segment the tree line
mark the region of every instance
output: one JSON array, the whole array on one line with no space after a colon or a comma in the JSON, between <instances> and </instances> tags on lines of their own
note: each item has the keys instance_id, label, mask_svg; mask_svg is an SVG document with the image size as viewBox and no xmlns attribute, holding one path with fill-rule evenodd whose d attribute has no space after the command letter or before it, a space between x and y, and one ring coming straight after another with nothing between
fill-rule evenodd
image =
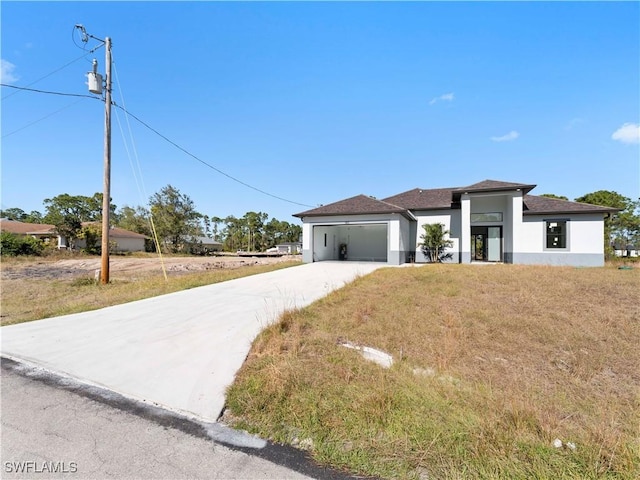
<instances>
[{"instance_id":1,"label":"tree line","mask_svg":"<svg viewBox=\"0 0 640 480\"><path fill-rule=\"evenodd\" d=\"M151 196L147 206L124 206L119 209L114 204L110 205L110 225L145 235L151 239L155 230L162 250L170 253L187 252L194 250L198 243L197 237L207 237L221 243L224 251L262 251L281 243L299 241L302 231L301 226L269 217L268 213L251 211L239 218L232 215L224 217L210 216L199 212L191 198L171 185L167 185ZM102 220L102 193L95 193L92 197L65 194L43 200L45 215L37 211L26 212L19 208L8 208L0 211L0 217L28 223L41 223L54 225L57 233L66 237L72 247L79 238L84 238L91 253L99 253L98 238L100 234L98 226ZM86 225L89 221L96 225ZM148 249L153 249L151 241Z\"/></svg>"}]
</instances>

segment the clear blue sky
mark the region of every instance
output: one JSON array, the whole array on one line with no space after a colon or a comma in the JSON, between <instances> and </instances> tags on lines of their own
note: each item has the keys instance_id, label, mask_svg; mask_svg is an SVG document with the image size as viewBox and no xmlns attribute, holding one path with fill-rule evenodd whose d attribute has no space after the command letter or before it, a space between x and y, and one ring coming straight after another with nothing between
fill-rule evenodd
<instances>
[{"instance_id":1,"label":"clear blue sky","mask_svg":"<svg viewBox=\"0 0 640 480\"><path fill-rule=\"evenodd\" d=\"M111 36L119 85L114 82L114 100L163 134L203 160L250 185L287 199L316 207L362 193L382 198L414 188L461 186L488 179L538 184L532 194L553 193L573 198L604 188L637 199L640 187L640 11L638 2L365 3L81 2L1 2L2 83L86 95L85 75L95 55L104 73L104 48L36 82L83 54L74 24L82 24L95 37ZM45 211L41 200L61 194L88 195L102 191L103 133L103 104L94 100L21 92L2 87L2 208ZM296 221L290 216L308 208L280 201L242 186L195 161L130 119L145 190L138 187L116 116L120 118L128 140L126 117L113 109L112 198L117 207L145 205L149 196L169 183L193 199L199 212L212 216L241 215L250 210L263 211L281 220Z\"/></svg>"}]
</instances>

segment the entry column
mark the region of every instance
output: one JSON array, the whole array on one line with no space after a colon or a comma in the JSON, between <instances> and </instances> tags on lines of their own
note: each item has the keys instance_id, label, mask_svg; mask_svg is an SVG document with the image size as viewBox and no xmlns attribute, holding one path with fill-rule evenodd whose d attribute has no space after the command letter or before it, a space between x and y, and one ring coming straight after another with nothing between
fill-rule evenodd
<instances>
[{"instance_id":1,"label":"entry column","mask_svg":"<svg viewBox=\"0 0 640 480\"><path fill-rule=\"evenodd\" d=\"M466 193L461 196L461 222L460 245L460 253L461 257L460 259L461 263L471 263L471 254L470 250L471 244L471 229L470 220L471 200L469 194Z\"/></svg>"}]
</instances>

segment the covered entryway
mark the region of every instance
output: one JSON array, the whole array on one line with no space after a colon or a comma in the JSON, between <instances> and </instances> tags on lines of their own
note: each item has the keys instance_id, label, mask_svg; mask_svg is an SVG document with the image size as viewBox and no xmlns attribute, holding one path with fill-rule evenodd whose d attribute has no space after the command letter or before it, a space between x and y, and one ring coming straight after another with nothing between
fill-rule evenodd
<instances>
[{"instance_id":1,"label":"covered entryway","mask_svg":"<svg viewBox=\"0 0 640 480\"><path fill-rule=\"evenodd\" d=\"M366 223L356 224L351 223L347 224L323 225L313 225L313 262L332 260L387 262L388 258L388 223Z\"/></svg>"},{"instance_id":2,"label":"covered entryway","mask_svg":"<svg viewBox=\"0 0 640 480\"><path fill-rule=\"evenodd\" d=\"M471 260L483 262L502 262L502 226L473 226L471 229Z\"/></svg>"}]
</instances>

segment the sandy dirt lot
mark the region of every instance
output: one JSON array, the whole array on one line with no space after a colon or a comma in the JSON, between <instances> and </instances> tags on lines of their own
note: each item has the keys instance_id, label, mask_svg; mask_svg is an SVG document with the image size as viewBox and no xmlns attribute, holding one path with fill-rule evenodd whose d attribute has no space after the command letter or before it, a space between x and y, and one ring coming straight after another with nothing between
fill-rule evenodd
<instances>
[{"instance_id":1,"label":"sandy dirt lot","mask_svg":"<svg viewBox=\"0 0 640 480\"><path fill-rule=\"evenodd\" d=\"M205 257L163 257L162 262L158 256L142 257L110 256L110 276L113 277L155 273L162 274L162 264L163 262L168 275L175 275L212 270L236 268L252 265L270 264L294 260L300 260L300 256L264 257L245 257L227 256ZM14 280L27 278L50 279L69 279L92 276L100 269L101 261L99 257L85 257L54 260L45 259L32 261L2 261L0 275L1 280Z\"/></svg>"}]
</instances>

